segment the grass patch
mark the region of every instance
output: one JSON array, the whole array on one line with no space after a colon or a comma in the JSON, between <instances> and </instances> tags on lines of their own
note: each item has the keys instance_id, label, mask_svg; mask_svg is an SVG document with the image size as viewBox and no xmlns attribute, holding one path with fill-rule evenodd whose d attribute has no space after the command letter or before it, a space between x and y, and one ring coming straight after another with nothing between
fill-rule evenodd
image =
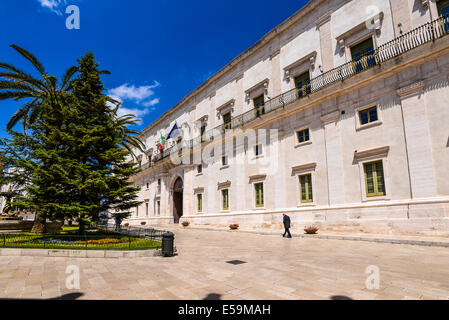
<instances>
[{"instance_id":1,"label":"grass patch","mask_svg":"<svg viewBox=\"0 0 449 320\"><path fill-rule=\"evenodd\" d=\"M19 248L42 249L82 250L118 250L122 251L135 250L152 250L161 248L161 242L155 239L151 239L128 236L110 232L100 231L81 236L74 234L79 231L75 230L64 231L72 234L44 234L20 233L0 235L0 247L5 248Z\"/></svg>"}]
</instances>

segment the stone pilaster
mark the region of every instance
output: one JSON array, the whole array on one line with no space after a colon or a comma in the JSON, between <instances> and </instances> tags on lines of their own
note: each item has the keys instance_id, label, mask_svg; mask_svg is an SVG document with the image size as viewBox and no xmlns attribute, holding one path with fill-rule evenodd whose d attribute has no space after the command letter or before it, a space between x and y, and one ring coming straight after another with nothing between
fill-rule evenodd
<instances>
[{"instance_id":1,"label":"stone pilaster","mask_svg":"<svg viewBox=\"0 0 449 320\"><path fill-rule=\"evenodd\" d=\"M273 178L275 185L275 200L274 202L275 208L283 208L287 207L287 198L286 200L287 193L286 186L288 185L287 180L291 173L286 166L285 159L286 159L285 152L285 146L286 142L285 137L285 129L278 130L277 138L277 142L272 140L272 143L277 143L277 149L270 144L272 154L269 155L278 163L272 164L273 172L269 172L275 177ZM272 138L270 132L270 140ZM278 154L274 154L275 151Z\"/></svg>"},{"instance_id":2,"label":"stone pilaster","mask_svg":"<svg viewBox=\"0 0 449 320\"><path fill-rule=\"evenodd\" d=\"M173 216L173 215L170 209L173 208L171 207L169 202L171 198L171 192L169 184L170 184L169 177L168 173L162 173L159 177L161 180L161 192L160 196L161 208L161 217L169 217Z\"/></svg>"},{"instance_id":3,"label":"stone pilaster","mask_svg":"<svg viewBox=\"0 0 449 320\"><path fill-rule=\"evenodd\" d=\"M185 216L189 216L194 215L196 211L194 207L195 200L194 197L194 189L193 182L194 166L192 165L184 165L184 176L183 183L184 181L183 192L183 215Z\"/></svg>"},{"instance_id":4,"label":"stone pilaster","mask_svg":"<svg viewBox=\"0 0 449 320\"><path fill-rule=\"evenodd\" d=\"M343 204L345 201L345 196L344 191L345 191L343 171L342 149L341 138L340 125L339 123L340 111L336 110L321 117L324 129L325 144L328 182L328 193L329 205Z\"/></svg>"},{"instance_id":5,"label":"stone pilaster","mask_svg":"<svg viewBox=\"0 0 449 320\"><path fill-rule=\"evenodd\" d=\"M407 152L409 167L411 186L411 198L422 198L431 197L436 195L436 186L432 155L431 141L428 124L424 91L425 85L423 81L419 81L396 90L401 100L401 105L403 113Z\"/></svg>"},{"instance_id":6,"label":"stone pilaster","mask_svg":"<svg viewBox=\"0 0 449 320\"><path fill-rule=\"evenodd\" d=\"M317 24L317 29L319 30L320 38L321 54L322 66L322 70L325 72L334 68L334 53L332 47L331 25L330 20L331 22L331 13L329 12L324 15L318 19Z\"/></svg>"},{"instance_id":7,"label":"stone pilaster","mask_svg":"<svg viewBox=\"0 0 449 320\"><path fill-rule=\"evenodd\" d=\"M400 0L390 0L393 20L393 24L395 33L395 37L400 36L400 32L405 33L409 31L413 28L411 20L411 11L409 7L408 1Z\"/></svg>"}]
</instances>

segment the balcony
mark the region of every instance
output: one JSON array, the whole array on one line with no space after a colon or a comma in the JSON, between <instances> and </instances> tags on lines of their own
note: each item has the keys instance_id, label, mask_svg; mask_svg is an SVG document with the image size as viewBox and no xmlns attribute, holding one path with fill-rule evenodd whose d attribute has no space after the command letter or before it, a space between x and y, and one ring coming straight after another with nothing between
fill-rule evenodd
<instances>
[{"instance_id":1,"label":"balcony","mask_svg":"<svg viewBox=\"0 0 449 320\"><path fill-rule=\"evenodd\" d=\"M420 26L380 46L375 50L370 53L332 69L312 79L305 85L301 88L295 88L265 102L264 101L263 112L260 112L260 106L248 111L231 119L230 123L220 125L189 141L184 141L183 146L190 148L201 143L213 140L216 137L223 135L228 127L237 128L242 126L266 114L284 107L298 100L302 99L335 83L343 81L401 55L415 48L443 37L449 33L449 15L444 15L433 21ZM175 146L154 157L154 164L167 157L173 152L179 151L178 147Z\"/></svg>"}]
</instances>

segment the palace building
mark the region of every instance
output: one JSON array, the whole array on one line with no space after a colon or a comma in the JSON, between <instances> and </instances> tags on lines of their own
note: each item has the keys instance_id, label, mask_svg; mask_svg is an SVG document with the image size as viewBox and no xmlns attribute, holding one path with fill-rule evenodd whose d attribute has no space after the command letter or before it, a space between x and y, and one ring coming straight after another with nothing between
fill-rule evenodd
<instances>
[{"instance_id":1,"label":"palace building","mask_svg":"<svg viewBox=\"0 0 449 320\"><path fill-rule=\"evenodd\" d=\"M127 221L132 225L138 225L143 221L150 225L172 224L187 221L196 226L226 226L235 222L243 228L281 228L284 211L291 217L293 228L300 230L307 225L319 225L321 230L401 234L449 235L449 15L449 0L311 0L299 11L267 34L253 46L233 60L141 132L140 137L148 147L144 154L136 152L143 171L132 179L141 189L139 196L142 203Z\"/></svg>"}]
</instances>

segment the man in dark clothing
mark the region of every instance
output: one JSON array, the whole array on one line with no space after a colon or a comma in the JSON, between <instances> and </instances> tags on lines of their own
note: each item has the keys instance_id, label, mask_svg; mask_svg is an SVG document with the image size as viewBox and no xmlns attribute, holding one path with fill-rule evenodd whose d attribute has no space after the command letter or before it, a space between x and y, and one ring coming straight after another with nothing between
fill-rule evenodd
<instances>
[{"instance_id":1,"label":"man in dark clothing","mask_svg":"<svg viewBox=\"0 0 449 320\"><path fill-rule=\"evenodd\" d=\"M289 216L287 216L284 212L283 217L283 222L285 230L283 237L285 237L287 233L288 234L288 238L292 238L291 234L289 230L291 226L291 221Z\"/></svg>"},{"instance_id":2,"label":"man in dark clothing","mask_svg":"<svg viewBox=\"0 0 449 320\"><path fill-rule=\"evenodd\" d=\"M118 233L120 231L121 227L121 221L117 216L115 219L115 229Z\"/></svg>"}]
</instances>

